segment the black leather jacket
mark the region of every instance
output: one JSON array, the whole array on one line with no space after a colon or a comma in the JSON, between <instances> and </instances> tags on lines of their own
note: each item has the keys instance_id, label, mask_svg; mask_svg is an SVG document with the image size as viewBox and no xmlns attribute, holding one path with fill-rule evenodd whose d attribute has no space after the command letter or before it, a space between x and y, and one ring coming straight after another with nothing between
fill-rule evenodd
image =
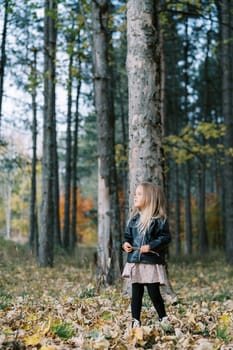
<instances>
[{"instance_id":1,"label":"black leather jacket","mask_svg":"<svg viewBox=\"0 0 233 350\"><path fill-rule=\"evenodd\" d=\"M127 262L134 263L162 264L165 264L165 253L167 249L168 244L171 240L171 234L170 234L168 222L161 219L156 219L152 218L149 226L144 234L138 232L137 223L139 218L139 214L131 219L126 229L124 236L123 243L128 242L133 246L133 251L128 254L127 258ZM150 245L150 252L146 253L140 253L140 247L143 245Z\"/></svg>"}]
</instances>

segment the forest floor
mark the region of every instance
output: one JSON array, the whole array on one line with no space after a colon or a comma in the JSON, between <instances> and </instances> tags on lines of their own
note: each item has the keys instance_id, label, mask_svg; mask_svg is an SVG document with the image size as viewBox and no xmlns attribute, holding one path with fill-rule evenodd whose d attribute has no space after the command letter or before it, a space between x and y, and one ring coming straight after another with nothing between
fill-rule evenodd
<instances>
[{"instance_id":1,"label":"forest floor","mask_svg":"<svg viewBox=\"0 0 233 350\"><path fill-rule=\"evenodd\" d=\"M57 257L54 268L38 268L35 259L30 255L25 247L18 246L14 243L0 240L0 349L21 350L25 349L56 350L80 349L85 350L100 349L104 350L109 349L125 350L130 349L153 349L158 350L165 349L190 350L228 350L233 349L233 267L226 264L220 253L201 261L188 259L169 262L169 269L170 281L177 295L177 302L173 304L168 302L166 306L173 329L165 330L160 326L147 294L145 295L142 313L142 327L135 329L133 333L130 328L130 296L124 292L122 280L114 287L110 287L97 291L95 276L95 268L84 259L85 268L80 268L76 260L62 255Z\"/></svg>"}]
</instances>

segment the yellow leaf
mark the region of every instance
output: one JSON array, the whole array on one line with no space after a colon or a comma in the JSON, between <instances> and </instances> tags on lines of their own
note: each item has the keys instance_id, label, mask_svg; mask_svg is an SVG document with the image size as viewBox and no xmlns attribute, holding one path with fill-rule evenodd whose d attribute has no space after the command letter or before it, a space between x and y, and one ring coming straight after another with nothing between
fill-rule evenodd
<instances>
[{"instance_id":1,"label":"yellow leaf","mask_svg":"<svg viewBox=\"0 0 233 350\"><path fill-rule=\"evenodd\" d=\"M42 339L39 335L35 334L34 335L25 337L24 340L26 344L26 345L30 345L35 346L33 345L38 345Z\"/></svg>"},{"instance_id":2,"label":"yellow leaf","mask_svg":"<svg viewBox=\"0 0 233 350\"><path fill-rule=\"evenodd\" d=\"M141 327L136 327L132 329L132 335L138 340L143 340L143 328Z\"/></svg>"},{"instance_id":3,"label":"yellow leaf","mask_svg":"<svg viewBox=\"0 0 233 350\"><path fill-rule=\"evenodd\" d=\"M226 326L229 326L231 318L231 315L229 314L223 314L220 318L220 323Z\"/></svg>"},{"instance_id":4,"label":"yellow leaf","mask_svg":"<svg viewBox=\"0 0 233 350\"><path fill-rule=\"evenodd\" d=\"M44 335L45 335L49 332L51 324L51 319L50 319L46 322L44 322L41 328L40 333Z\"/></svg>"},{"instance_id":5,"label":"yellow leaf","mask_svg":"<svg viewBox=\"0 0 233 350\"><path fill-rule=\"evenodd\" d=\"M106 339L99 339L101 340L96 340L93 345L94 349L103 350L108 349L110 344L108 340Z\"/></svg>"}]
</instances>

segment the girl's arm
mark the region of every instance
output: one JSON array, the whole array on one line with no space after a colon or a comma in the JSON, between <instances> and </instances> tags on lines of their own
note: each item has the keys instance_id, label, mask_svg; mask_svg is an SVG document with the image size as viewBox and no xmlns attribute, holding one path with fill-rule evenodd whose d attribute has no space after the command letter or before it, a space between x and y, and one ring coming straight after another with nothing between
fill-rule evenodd
<instances>
[{"instance_id":1,"label":"girl's arm","mask_svg":"<svg viewBox=\"0 0 233 350\"><path fill-rule=\"evenodd\" d=\"M160 250L164 248L169 244L171 240L171 236L168 223L166 220L165 222L162 226L160 231L157 237L153 240L149 242L150 249L153 250Z\"/></svg>"},{"instance_id":2,"label":"girl's arm","mask_svg":"<svg viewBox=\"0 0 233 350\"><path fill-rule=\"evenodd\" d=\"M132 236L130 230L129 225L128 225L125 231L124 236L122 243L122 247L124 251L129 252L133 251L132 250Z\"/></svg>"}]
</instances>

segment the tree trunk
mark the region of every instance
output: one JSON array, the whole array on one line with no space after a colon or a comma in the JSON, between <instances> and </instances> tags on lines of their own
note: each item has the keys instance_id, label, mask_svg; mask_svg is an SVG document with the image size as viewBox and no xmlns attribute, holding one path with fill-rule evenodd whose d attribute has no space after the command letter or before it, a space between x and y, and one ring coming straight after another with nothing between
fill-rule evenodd
<instances>
[{"instance_id":1,"label":"tree trunk","mask_svg":"<svg viewBox=\"0 0 233 350\"><path fill-rule=\"evenodd\" d=\"M191 170L190 172L191 164L188 160L184 166L184 171L185 175L184 180L185 181L184 186L184 192L185 214L185 254L191 254L192 252L193 239L192 238L192 221L191 198ZM189 49L188 26L188 17L186 17L185 22L185 35L186 41L184 51L185 68L184 72L185 92L185 106L184 104L185 112L185 116L186 122L188 125L188 109L189 111L188 105L189 101L188 96L188 91L189 81L188 70L189 66L188 59Z\"/></svg>"},{"instance_id":2,"label":"tree trunk","mask_svg":"<svg viewBox=\"0 0 233 350\"><path fill-rule=\"evenodd\" d=\"M233 45L232 41L233 33L233 0L223 0L222 3L222 65L222 90L223 94L222 98L223 106L223 112L224 122L226 126L226 132L224 138L225 153L224 172L224 188L225 210L224 217L225 225L225 236L226 258L229 263L233 265L233 189L233 157L228 152L233 149L233 103L232 105L233 97L233 64L232 60L233 50Z\"/></svg>"},{"instance_id":3,"label":"tree trunk","mask_svg":"<svg viewBox=\"0 0 233 350\"><path fill-rule=\"evenodd\" d=\"M4 197L3 195L4 201L5 212L6 224L5 228L6 234L6 238L9 239L11 238L11 202L12 186L13 188L11 181L6 181L5 185L4 186Z\"/></svg>"},{"instance_id":4,"label":"tree trunk","mask_svg":"<svg viewBox=\"0 0 233 350\"><path fill-rule=\"evenodd\" d=\"M128 83L129 99L129 166L130 194L129 207L132 208L132 200L136 184L142 181L151 181L164 186L162 136L161 108L160 101L161 96L160 65L160 52L156 4L153 0L149 1L135 0L129 0L127 4L127 41L128 45L127 56Z\"/></svg>"},{"instance_id":5,"label":"tree trunk","mask_svg":"<svg viewBox=\"0 0 233 350\"><path fill-rule=\"evenodd\" d=\"M30 208L30 223L29 244L32 251L38 255L38 231L37 208L37 194L36 177L37 155L37 105L36 100L37 92L36 94L37 84L37 50L35 47L33 50L33 55L34 57L31 70L31 74L33 85L31 94L32 100L32 111L33 115L32 130L32 152L33 150L32 159L32 168L31 185Z\"/></svg>"},{"instance_id":6,"label":"tree trunk","mask_svg":"<svg viewBox=\"0 0 233 350\"><path fill-rule=\"evenodd\" d=\"M45 0L45 12L44 35L44 87L44 115L43 138L42 178L42 188L41 221L39 244L39 265L42 267L53 266L53 254L54 232L55 222L54 217L55 213L54 206L55 180L54 182L54 169L56 165L55 152L56 143L55 118L55 73L56 51L56 23L55 23L57 16L57 0Z\"/></svg>"},{"instance_id":7,"label":"tree trunk","mask_svg":"<svg viewBox=\"0 0 233 350\"><path fill-rule=\"evenodd\" d=\"M1 132L2 114L2 104L4 89L4 78L6 59L6 55L5 51L7 34L8 15L9 11L9 0L5 0L4 8L5 12L4 14L3 29L2 35L1 50L0 70L0 141L1 139Z\"/></svg>"},{"instance_id":8,"label":"tree trunk","mask_svg":"<svg viewBox=\"0 0 233 350\"><path fill-rule=\"evenodd\" d=\"M180 192L179 187L180 189L179 178L179 165L175 163L174 176L175 196L175 250L176 256L180 256L181 254L181 242L180 231L181 227L180 222Z\"/></svg>"},{"instance_id":9,"label":"tree trunk","mask_svg":"<svg viewBox=\"0 0 233 350\"><path fill-rule=\"evenodd\" d=\"M205 177L206 179L205 159L202 160L204 161L199 164L198 179L198 193L199 191L198 200L198 220L199 226L198 224L199 234L199 250L201 254L202 255L208 253L208 239L206 227L205 212L206 214L205 205L205 181L206 183Z\"/></svg>"},{"instance_id":10,"label":"tree trunk","mask_svg":"<svg viewBox=\"0 0 233 350\"><path fill-rule=\"evenodd\" d=\"M192 223L191 202L191 178L190 165L188 160L184 166L184 175L185 173L184 180L184 193L185 213L184 221L185 241L185 245L184 250L186 255L188 255L192 254L193 241L192 236Z\"/></svg>"},{"instance_id":11,"label":"tree trunk","mask_svg":"<svg viewBox=\"0 0 233 350\"><path fill-rule=\"evenodd\" d=\"M98 274L97 278L99 283L113 283L120 275L120 263L119 259L120 245L119 218L116 214L119 212L118 203L118 193L116 183L115 152L114 148L115 144L114 129L114 115L111 108L112 104L111 99L108 63L108 19L109 15L108 11L109 1L105 0L99 1L92 1L93 44L93 60L94 86L95 106L97 118L98 150Z\"/></svg>"},{"instance_id":12,"label":"tree trunk","mask_svg":"<svg viewBox=\"0 0 233 350\"><path fill-rule=\"evenodd\" d=\"M75 245L77 241L76 233L77 223L77 209L78 205L77 200L78 187L77 182L77 172L78 150L78 143L79 121L79 102L81 87L81 62L80 55L78 55L78 67L79 75L77 83L76 92L75 118L74 122L73 141L73 148L72 152L73 156L72 163L72 207L71 230L71 239L70 243L72 247L73 246ZM78 41L78 47L80 47L80 34L79 32Z\"/></svg>"},{"instance_id":13,"label":"tree trunk","mask_svg":"<svg viewBox=\"0 0 233 350\"><path fill-rule=\"evenodd\" d=\"M53 142L53 155L54 159L53 166L53 191L54 221L54 232L53 236L54 244L57 246L61 246L61 235L60 218L59 197L60 199L59 190L59 165L57 147L57 143L56 134L57 136L56 127L56 120L55 115L54 113L53 124L52 132ZM54 108L54 112L55 114L55 110Z\"/></svg>"},{"instance_id":14,"label":"tree trunk","mask_svg":"<svg viewBox=\"0 0 233 350\"><path fill-rule=\"evenodd\" d=\"M66 149L65 172L65 192L64 215L64 223L63 232L64 248L67 249L71 248L70 241L70 219L71 197L71 164L72 160L71 155L72 154L71 150L72 146L71 139L71 130L72 108L72 98L73 76L72 72L73 68L73 58L74 54L72 49L69 59L69 67L67 93L68 91L67 108L67 119L66 142Z\"/></svg>"},{"instance_id":15,"label":"tree trunk","mask_svg":"<svg viewBox=\"0 0 233 350\"><path fill-rule=\"evenodd\" d=\"M127 4L127 41L128 45L127 54L128 85L129 97L129 172L130 190L129 207L132 208L133 197L136 185L143 181L149 181L159 184L165 191L164 160L164 156L162 144L162 138L164 134L165 115L164 104L164 78L161 74L161 69L165 69L161 54L161 37L159 30L158 8L155 1L129 0ZM174 300L175 294L172 289L171 284L160 290L166 300Z\"/></svg>"}]
</instances>

